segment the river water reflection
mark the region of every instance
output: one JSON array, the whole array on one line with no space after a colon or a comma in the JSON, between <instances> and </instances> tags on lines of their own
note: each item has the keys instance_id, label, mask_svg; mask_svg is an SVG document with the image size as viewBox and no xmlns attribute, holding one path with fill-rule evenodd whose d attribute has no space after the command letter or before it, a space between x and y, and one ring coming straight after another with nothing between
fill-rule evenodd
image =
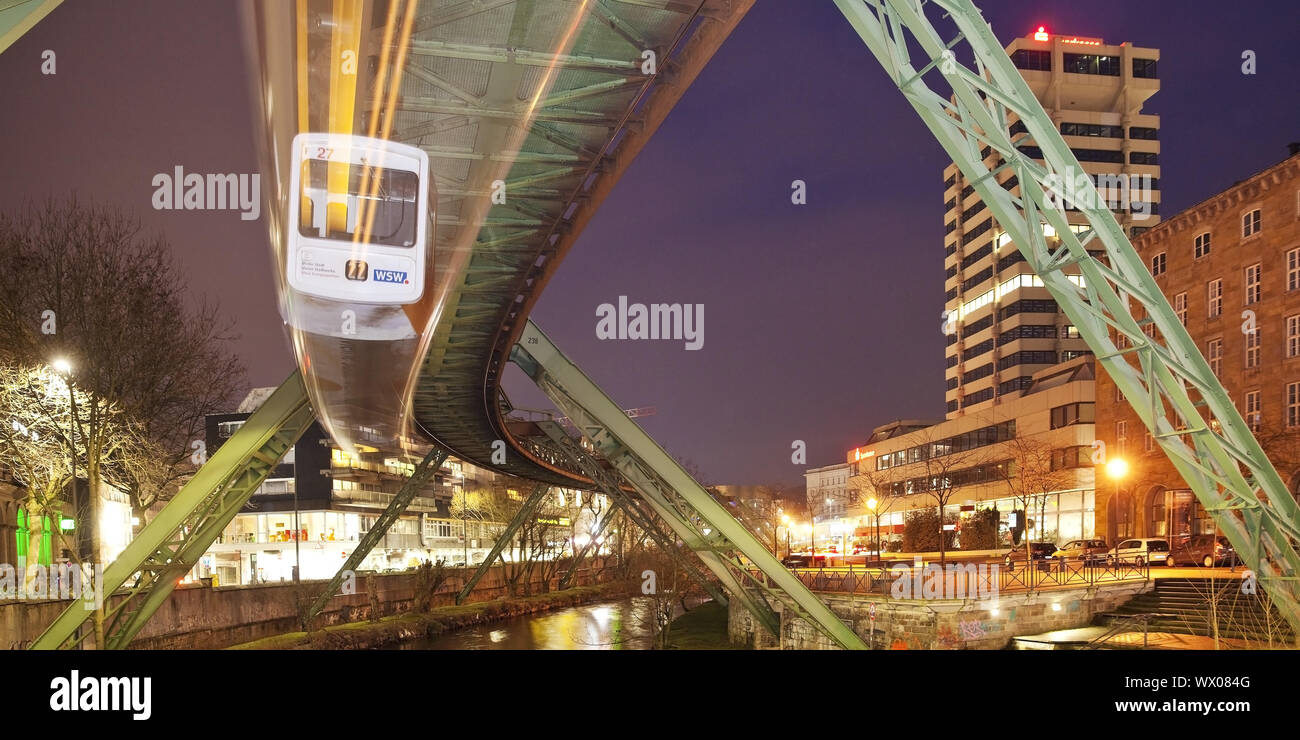
<instances>
[{"instance_id":1,"label":"river water reflection","mask_svg":"<svg viewBox=\"0 0 1300 740\"><path fill-rule=\"evenodd\" d=\"M654 630L653 600L647 597L636 597L561 609L459 630L434 637L410 641L402 645L403 649L430 650L646 650L652 647Z\"/></svg>"}]
</instances>

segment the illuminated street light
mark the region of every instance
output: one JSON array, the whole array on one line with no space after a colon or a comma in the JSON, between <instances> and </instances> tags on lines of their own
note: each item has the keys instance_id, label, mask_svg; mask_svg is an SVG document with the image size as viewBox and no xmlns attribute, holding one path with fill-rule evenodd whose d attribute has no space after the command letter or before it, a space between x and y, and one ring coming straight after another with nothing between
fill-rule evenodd
<instances>
[{"instance_id":1,"label":"illuminated street light","mask_svg":"<svg viewBox=\"0 0 1300 740\"><path fill-rule=\"evenodd\" d=\"M71 373L72 369L70 362L63 358L58 358L53 361L51 366L58 372L64 375Z\"/></svg>"},{"instance_id":2,"label":"illuminated street light","mask_svg":"<svg viewBox=\"0 0 1300 740\"><path fill-rule=\"evenodd\" d=\"M1121 493L1120 482L1129 472L1129 465L1127 461L1122 458L1117 457L1111 459L1106 463L1105 467L1108 477L1115 481L1115 504L1119 503ZM1118 546L1118 531L1110 534L1115 541L1114 544ZM1116 525L1118 530L1119 519L1116 517Z\"/></svg>"},{"instance_id":3,"label":"illuminated street light","mask_svg":"<svg viewBox=\"0 0 1300 740\"><path fill-rule=\"evenodd\" d=\"M1122 458L1114 458L1105 464L1107 476L1113 479L1118 480L1126 476L1129 471L1129 464Z\"/></svg>"}]
</instances>

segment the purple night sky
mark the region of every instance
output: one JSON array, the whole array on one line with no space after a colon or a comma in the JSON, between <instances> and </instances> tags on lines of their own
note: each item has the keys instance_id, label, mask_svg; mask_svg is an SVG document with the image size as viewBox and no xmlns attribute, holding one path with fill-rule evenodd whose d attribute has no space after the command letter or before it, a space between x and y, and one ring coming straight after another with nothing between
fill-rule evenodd
<instances>
[{"instance_id":1,"label":"purple night sky","mask_svg":"<svg viewBox=\"0 0 1300 740\"><path fill-rule=\"evenodd\" d=\"M669 451L696 464L711 483L797 483L804 467L790 464L791 440L806 440L809 466L835 463L877 425L899 417L943 417L942 151L829 0L759 0L607 200L549 285L532 318L624 407L656 406L658 414L639 421ZM127 207L170 239L196 293L218 298L241 334L240 351L254 385L276 385L292 370L292 359L277 312L264 223L241 221L237 212L153 211L151 177L180 165L190 172L253 172L255 167L243 55L233 3L134 0L110 3L66 3L0 56L0 82L8 104L0 118L0 197L9 209L50 194ZM1284 157L1287 142L1300 140L1300 54L1295 50L1293 2L1182 0L1072 2L983 0L986 16L1004 42L1037 28L1161 49L1161 89L1147 109L1161 115L1162 213L1166 218ZM680 342L600 342L595 335L596 307L622 295L632 302L702 303L705 307L705 348L686 352ZM546 401L514 370L507 387L518 406L541 407ZM808 205L790 205L790 182L808 182ZM1258 53L1258 75L1243 76L1240 57L1247 48ZM57 75L41 75L41 52L57 53Z\"/></svg>"}]
</instances>

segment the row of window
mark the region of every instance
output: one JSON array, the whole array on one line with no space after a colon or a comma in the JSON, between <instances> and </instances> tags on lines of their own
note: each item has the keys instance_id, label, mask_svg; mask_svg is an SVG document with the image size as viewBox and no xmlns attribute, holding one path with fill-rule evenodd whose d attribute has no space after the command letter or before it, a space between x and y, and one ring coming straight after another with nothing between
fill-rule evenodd
<instances>
[{"instance_id":1,"label":"row of window","mask_svg":"<svg viewBox=\"0 0 1300 740\"><path fill-rule=\"evenodd\" d=\"M1078 402L1051 408L1051 428L1055 429L1080 423L1095 423L1095 402Z\"/></svg>"},{"instance_id":2,"label":"row of window","mask_svg":"<svg viewBox=\"0 0 1300 740\"><path fill-rule=\"evenodd\" d=\"M884 470L901 465L918 462L931 458L975 449L985 446L1007 441L1015 438L1016 428L1014 420L980 428L934 442L921 444L877 457L877 470Z\"/></svg>"},{"instance_id":3,"label":"row of window","mask_svg":"<svg viewBox=\"0 0 1300 740\"><path fill-rule=\"evenodd\" d=\"M1262 329L1257 326L1254 331L1245 332L1243 368L1252 369L1260 368L1260 357L1262 342ZM1284 352L1286 358L1300 358L1300 314L1285 317L1285 335ZM1206 355L1212 370L1217 377L1221 373L1223 354L1223 338L1216 338L1208 341Z\"/></svg>"},{"instance_id":4,"label":"row of window","mask_svg":"<svg viewBox=\"0 0 1300 740\"><path fill-rule=\"evenodd\" d=\"M1122 57L1107 55L1062 53L1063 70L1068 73L1084 74L1104 76L1121 76ZM1051 52L1043 50L1019 49L1010 56L1018 69L1036 71L1051 71L1052 65ZM1158 71L1157 60L1134 58L1132 62L1132 75L1137 78L1158 79Z\"/></svg>"},{"instance_id":5,"label":"row of window","mask_svg":"<svg viewBox=\"0 0 1300 740\"><path fill-rule=\"evenodd\" d=\"M998 361L998 371L1004 370L1019 365L1034 364L1052 365L1058 363L1058 354L1054 351L1025 350L1002 357Z\"/></svg>"},{"instance_id":6,"label":"row of window","mask_svg":"<svg viewBox=\"0 0 1300 740\"><path fill-rule=\"evenodd\" d=\"M1072 148L1071 150L1079 162L1097 162L1117 164L1124 164L1123 151L1085 148ZM1129 164L1148 165L1159 165L1159 153L1130 151L1128 160ZM1044 159L1040 146L1016 146L1025 155L1034 159Z\"/></svg>"},{"instance_id":7,"label":"row of window","mask_svg":"<svg viewBox=\"0 0 1300 740\"><path fill-rule=\"evenodd\" d=\"M1283 422L1288 429L1300 428L1300 382L1290 382L1285 384L1282 395L1283 407ZM1261 390L1255 389L1245 392L1242 409L1244 420L1253 432L1259 432L1263 426L1263 413L1261 395ZM1117 452L1122 455L1126 450L1128 424L1126 420L1115 421L1115 441ZM1149 431L1145 433L1144 451L1152 451L1155 446Z\"/></svg>"},{"instance_id":8,"label":"row of window","mask_svg":"<svg viewBox=\"0 0 1300 740\"><path fill-rule=\"evenodd\" d=\"M943 476L923 476L895 482L889 484L889 494L897 496L954 489L959 487L1005 480L1016 476L1016 465L1014 460L1009 459L946 472Z\"/></svg>"},{"instance_id":9,"label":"row of window","mask_svg":"<svg viewBox=\"0 0 1300 740\"><path fill-rule=\"evenodd\" d=\"M994 348L994 340L991 338L978 344L963 352L963 362L969 362L973 359L990 351Z\"/></svg>"}]
</instances>

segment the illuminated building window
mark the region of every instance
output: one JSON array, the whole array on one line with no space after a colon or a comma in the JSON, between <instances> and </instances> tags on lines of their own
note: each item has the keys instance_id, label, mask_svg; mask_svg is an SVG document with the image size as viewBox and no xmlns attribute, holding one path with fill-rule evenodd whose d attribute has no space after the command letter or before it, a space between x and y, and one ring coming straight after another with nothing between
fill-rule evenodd
<instances>
[{"instance_id":1,"label":"illuminated building window","mask_svg":"<svg viewBox=\"0 0 1300 740\"><path fill-rule=\"evenodd\" d=\"M1222 279L1216 279L1207 283L1207 317L1211 319L1219 317L1222 312L1223 290Z\"/></svg>"}]
</instances>

